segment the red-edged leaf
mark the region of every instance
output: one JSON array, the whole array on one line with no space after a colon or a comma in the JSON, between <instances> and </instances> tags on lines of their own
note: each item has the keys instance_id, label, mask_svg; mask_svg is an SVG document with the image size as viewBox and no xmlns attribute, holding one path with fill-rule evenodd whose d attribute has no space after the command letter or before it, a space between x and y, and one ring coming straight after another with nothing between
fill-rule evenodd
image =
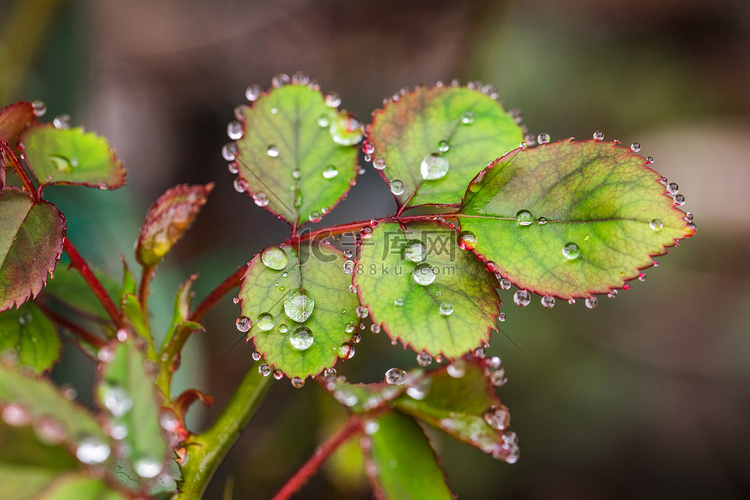
<instances>
[{"instance_id":1,"label":"red-edged leaf","mask_svg":"<svg viewBox=\"0 0 750 500\"><path fill-rule=\"evenodd\" d=\"M0 311L19 305L40 292L46 283L48 273L52 273L61 255L65 232L65 220L57 208L49 202L34 202L30 196L17 188L5 188L0 203L0 289Z\"/></svg>"},{"instance_id":2,"label":"red-edged leaf","mask_svg":"<svg viewBox=\"0 0 750 500\"><path fill-rule=\"evenodd\" d=\"M211 183L205 186L197 185L179 185L168 190L151 206L142 227L136 247L136 258L140 264L151 267L157 264L179 240L192 224L195 218L204 204L214 185Z\"/></svg>"},{"instance_id":3,"label":"red-edged leaf","mask_svg":"<svg viewBox=\"0 0 750 500\"><path fill-rule=\"evenodd\" d=\"M36 117L31 103L20 101L3 108L0 112L0 138L4 139L13 149L17 146L20 133L28 127L36 122Z\"/></svg>"}]
</instances>

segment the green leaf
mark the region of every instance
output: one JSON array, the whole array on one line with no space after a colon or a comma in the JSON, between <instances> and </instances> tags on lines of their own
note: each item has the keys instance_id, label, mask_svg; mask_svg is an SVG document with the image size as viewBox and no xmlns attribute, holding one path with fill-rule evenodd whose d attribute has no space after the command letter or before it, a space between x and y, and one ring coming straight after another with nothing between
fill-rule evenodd
<instances>
[{"instance_id":1,"label":"green leaf","mask_svg":"<svg viewBox=\"0 0 750 500\"><path fill-rule=\"evenodd\" d=\"M428 439L419 425L410 417L390 412L366 424L367 439L364 440L363 451L369 456L372 466L366 468L375 486L377 497L389 499L452 499L454 496L446 483L446 479Z\"/></svg>"},{"instance_id":2,"label":"green leaf","mask_svg":"<svg viewBox=\"0 0 750 500\"><path fill-rule=\"evenodd\" d=\"M70 473L58 478L47 487L41 493L37 498L40 500L68 500L72 499L81 500L126 500L124 495L112 489L103 481L99 479L94 479L79 473Z\"/></svg>"},{"instance_id":3,"label":"green leaf","mask_svg":"<svg viewBox=\"0 0 750 500\"><path fill-rule=\"evenodd\" d=\"M49 280L43 292L44 300L50 299L65 308L73 310L78 314L102 322L110 322L109 316L86 282L77 270L61 265L55 272L55 277ZM121 292L121 286L119 282L105 272L96 270L94 274L104 287L110 297L117 300Z\"/></svg>"},{"instance_id":4,"label":"green leaf","mask_svg":"<svg viewBox=\"0 0 750 500\"><path fill-rule=\"evenodd\" d=\"M96 388L96 397L100 406L108 410L110 427L116 430L129 451L127 455L118 452L118 459L130 465L137 475L146 482L154 478L166 467L169 450L160 423L158 395L151 377L146 371L146 357L136 345L134 338L122 343L114 343L106 348L110 354L104 358L106 363L103 367L100 380Z\"/></svg>"},{"instance_id":5,"label":"green leaf","mask_svg":"<svg viewBox=\"0 0 750 500\"><path fill-rule=\"evenodd\" d=\"M82 128L58 129L49 125L29 128L21 137L21 142L29 164L41 186L52 184L61 184L80 185L102 189L117 189L125 183L125 171L120 160L116 157L107 140L92 133L86 133Z\"/></svg>"},{"instance_id":6,"label":"green leaf","mask_svg":"<svg viewBox=\"0 0 750 500\"><path fill-rule=\"evenodd\" d=\"M497 397L490 381L498 374L502 379L496 383L504 384L504 370L499 358L479 359L467 356L449 365L442 366L424 373L419 370L412 371L404 379L405 392L393 400L392 405L400 411L406 412L460 440L498 458L513 464L518 458L518 449L515 433L507 430L510 420L510 413Z\"/></svg>"},{"instance_id":7,"label":"green leaf","mask_svg":"<svg viewBox=\"0 0 750 500\"><path fill-rule=\"evenodd\" d=\"M15 188L4 188L0 200L0 219L3 223L0 227L0 311L19 305L39 293L45 284L48 273L53 272L62 252L63 241L65 234L65 220L55 206L47 202L35 202L24 192Z\"/></svg>"},{"instance_id":8,"label":"green leaf","mask_svg":"<svg viewBox=\"0 0 750 500\"><path fill-rule=\"evenodd\" d=\"M0 484L2 484L2 498L23 500L39 497L35 496L44 486L64 472L78 468L80 464L71 453L61 445L45 444L41 442L30 426L20 427L11 427L0 420ZM41 424L36 424L35 428L42 428Z\"/></svg>"},{"instance_id":9,"label":"green leaf","mask_svg":"<svg viewBox=\"0 0 750 500\"><path fill-rule=\"evenodd\" d=\"M140 232L139 238L136 245L136 258L141 265L151 267L156 265L179 240L190 227L206 200L214 185L211 183L205 186L197 185L192 186L180 185L172 188L165 192L150 208Z\"/></svg>"},{"instance_id":10,"label":"green leaf","mask_svg":"<svg viewBox=\"0 0 750 500\"><path fill-rule=\"evenodd\" d=\"M6 141L11 148L15 148L18 142L18 138L21 132L31 125L36 124L36 117L31 103L22 101L19 101L3 108L0 112L0 138Z\"/></svg>"},{"instance_id":11,"label":"green leaf","mask_svg":"<svg viewBox=\"0 0 750 500\"><path fill-rule=\"evenodd\" d=\"M650 256L662 254L679 240L695 233L694 226L684 220L685 213L676 208L660 182L661 176L649 168L647 160L614 143L591 140L576 142L569 140L527 149L517 150L496 161L470 185L460 211L461 228L476 235L476 252L497 264L497 271L521 288L545 295L553 295L566 299L607 292L638 276L641 269L654 264Z\"/></svg>"},{"instance_id":12,"label":"green leaf","mask_svg":"<svg viewBox=\"0 0 750 500\"><path fill-rule=\"evenodd\" d=\"M380 171L382 177L389 183L399 206L406 205L443 204L458 205L462 199L467 185L489 162L518 147L523 140L523 130L493 98L479 91L458 87L437 86L420 88L401 96L374 113L372 123L368 130L367 141L375 148L373 164L377 167L379 159L385 160L385 168ZM402 189L396 189L397 180L401 182Z\"/></svg>"},{"instance_id":13,"label":"green leaf","mask_svg":"<svg viewBox=\"0 0 750 500\"><path fill-rule=\"evenodd\" d=\"M54 326L50 321L34 303L28 302L23 304L16 310L11 310L0 313L0 353L13 353L19 365L30 368L37 374L50 369L60 356L61 344Z\"/></svg>"},{"instance_id":14,"label":"green leaf","mask_svg":"<svg viewBox=\"0 0 750 500\"><path fill-rule=\"evenodd\" d=\"M351 278L342 271L345 260L343 254L327 243L315 242L295 249L287 245L267 248L252 259L243 278L239 293L242 315L252 323L247 336L254 338L255 347L264 357L266 362L283 371L287 376L305 378L334 365L342 349L342 345L350 339L359 321L356 312L358 304L357 296L349 291ZM354 347L348 344L344 350Z\"/></svg>"},{"instance_id":15,"label":"green leaf","mask_svg":"<svg viewBox=\"0 0 750 500\"><path fill-rule=\"evenodd\" d=\"M245 107L242 115L243 137L237 141L236 165L239 170L237 184L250 193L257 204L278 215L288 222L298 226L312 220L318 220L335 206L355 182L357 174L357 149L353 146L361 140L361 126L354 117L327 105L320 91L303 85L286 85L259 96L251 107Z\"/></svg>"},{"instance_id":16,"label":"green leaf","mask_svg":"<svg viewBox=\"0 0 750 500\"><path fill-rule=\"evenodd\" d=\"M40 379L22 374L15 366L5 363L0 363L0 403L16 405L32 419L45 418L54 420L55 425L62 434L61 438L65 438L74 444L85 440L92 439L100 443L105 443L109 441L97 421L86 409L67 399L52 383L45 379Z\"/></svg>"},{"instance_id":17,"label":"green leaf","mask_svg":"<svg viewBox=\"0 0 750 500\"><path fill-rule=\"evenodd\" d=\"M380 324L392 339L399 338L418 352L424 350L434 356L441 354L450 358L458 356L489 340L490 330L496 327L499 300L495 287L496 279L472 253L459 249L455 231L442 224L421 222L401 226L395 223L381 223L373 230L371 238L364 240L355 277L362 304L368 306L373 322Z\"/></svg>"}]
</instances>

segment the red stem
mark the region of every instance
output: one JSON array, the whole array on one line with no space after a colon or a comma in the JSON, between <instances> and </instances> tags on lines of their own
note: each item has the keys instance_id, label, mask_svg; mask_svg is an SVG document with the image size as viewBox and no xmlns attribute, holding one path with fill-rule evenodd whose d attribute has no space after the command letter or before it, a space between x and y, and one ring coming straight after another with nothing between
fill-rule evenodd
<instances>
[{"instance_id":1,"label":"red stem","mask_svg":"<svg viewBox=\"0 0 750 500\"><path fill-rule=\"evenodd\" d=\"M81 340L99 348L106 346L106 342L77 324L69 320L50 308L45 304L41 302L35 303L43 313L52 321L60 326L69 330L77 337Z\"/></svg>"},{"instance_id":2,"label":"red stem","mask_svg":"<svg viewBox=\"0 0 750 500\"><path fill-rule=\"evenodd\" d=\"M106 311L115 323L118 329L125 326L122 316L101 283L90 268L87 263L80 255L70 240L66 237L64 241L64 250L70 259L72 267L78 270Z\"/></svg>"},{"instance_id":3,"label":"red stem","mask_svg":"<svg viewBox=\"0 0 750 500\"><path fill-rule=\"evenodd\" d=\"M304 241L312 239L324 234L328 236L345 233L361 229L364 227L372 225L370 221L364 221L360 222L355 222L323 228L309 232L304 232L294 238L297 241ZM378 222L401 222L428 221L437 216L446 217L453 217L458 214L445 214L415 215L399 217L399 216L386 217L378 220Z\"/></svg>"},{"instance_id":4,"label":"red stem","mask_svg":"<svg viewBox=\"0 0 750 500\"><path fill-rule=\"evenodd\" d=\"M356 434L362 432L363 428L362 420L358 417L352 416L344 427L340 431L318 447L310 458L286 483L273 498L272 500L287 500L302 487L305 483L338 448Z\"/></svg>"},{"instance_id":5,"label":"red stem","mask_svg":"<svg viewBox=\"0 0 750 500\"><path fill-rule=\"evenodd\" d=\"M231 290L239 286L248 266L241 266L233 274L228 277L220 284L206 297L202 301L189 317L189 321L197 322L199 323L205 314L214 307L223 296Z\"/></svg>"},{"instance_id":6,"label":"red stem","mask_svg":"<svg viewBox=\"0 0 750 500\"><path fill-rule=\"evenodd\" d=\"M0 147L6 154L16 173L19 177L25 190L29 193L35 202L40 201L39 193L37 191L34 187L27 173L20 163L12 149L4 139L0 138Z\"/></svg>"}]
</instances>

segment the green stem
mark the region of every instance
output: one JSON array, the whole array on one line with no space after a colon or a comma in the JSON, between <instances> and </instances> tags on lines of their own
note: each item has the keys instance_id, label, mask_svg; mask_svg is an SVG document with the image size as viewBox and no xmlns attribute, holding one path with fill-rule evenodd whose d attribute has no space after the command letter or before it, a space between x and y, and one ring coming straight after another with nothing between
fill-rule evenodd
<instances>
[{"instance_id":1,"label":"green stem","mask_svg":"<svg viewBox=\"0 0 750 500\"><path fill-rule=\"evenodd\" d=\"M185 500L201 498L212 477L254 414L271 384L272 377L263 377L253 365L245 376L230 400L216 420L206 432L190 437L187 442L186 462L182 469L184 480L177 498Z\"/></svg>"}]
</instances>

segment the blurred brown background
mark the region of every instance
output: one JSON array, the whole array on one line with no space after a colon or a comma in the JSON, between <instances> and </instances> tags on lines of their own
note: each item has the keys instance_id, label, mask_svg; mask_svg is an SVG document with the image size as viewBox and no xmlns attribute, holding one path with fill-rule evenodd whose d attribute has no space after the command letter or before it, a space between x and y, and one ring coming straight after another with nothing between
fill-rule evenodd
<instances>
[{"instance_id":1,"label":"blurred brown background","mask_svg":"<svg viewBox=\"0 0 750 500\"><path fill-rule=\"evenodd\" d=\"M84 255L119 276L120 252L134 265L131 250L149 203L174 183L218 183L195 227L161 269L154 285L154 324L163 331L177 284L193 271L201 273L196 292L201 296L262 248L286 238L288 227L235 191L219 150L227 140L225 128L248 83L269 86L273 74L303 70L343 98L342 105L365 121L384 98L405 86L452 79L479 80L496 85L507 109L520 109L532 133L549 132L553 139L586 138L600 128L608 139L642 143L642 155L655 157L655 169L679 184L700 231L647 272L648 280L589 311L580 303L544 310L537 299L524 310L512 305L512 291L501 292L508 318L489 350L503 358L511 381L499 393L512 412L512 428L518 432L522 453L517 465L506 465L433 433L451 483L461 499L658 498L750 498L750 255L750 170L750 3L745 0L612 0L440 1L226 1L4 0L0 4L0 101L43 99L49 106L48 118L67 111L75 122L108 137L129 170L129 186L113 194L81 189L47 190L69 219L69 234ZM314 384L294 391L286 380L277 384L212 484L206 498L268 498L304 460L342 414ZM181 383L213 393L221 407L252 360L233 323L238 312L229 296L207 319L207 334L193 338L182 364ZM345 201L321 223L325 225L392 214L395 206L386 188L369 166ZM392 348L384 335L365 335L355 358L339 367L351 380L378 381L389 366L414 366L414 353ZM370 498L354 457L340 457L307 485L298 498ZM70 348L60 376L85 384L92 366ZM214 410L193 412L193 427L200 428L209 421Z\"/></svg>"}]
</instances>

